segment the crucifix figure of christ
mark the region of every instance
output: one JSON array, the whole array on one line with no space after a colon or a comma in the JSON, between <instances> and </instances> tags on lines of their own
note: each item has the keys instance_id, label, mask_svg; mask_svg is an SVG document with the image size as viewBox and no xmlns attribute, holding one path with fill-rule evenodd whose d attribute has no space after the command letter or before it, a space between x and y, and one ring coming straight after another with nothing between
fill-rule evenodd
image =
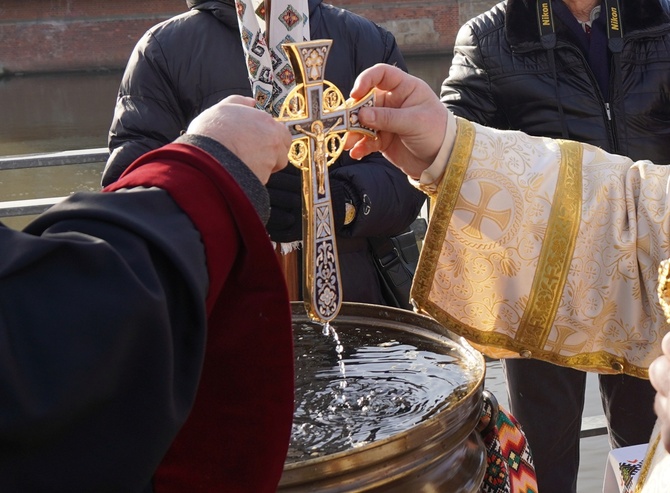
<instances>
[{"instance_id":1,"label":"crucifix figure of christ","mask_svg":"<svg viewBox=\"0 0 670 493\"><path fill-rule=\"evenodd\" d=\"M349 131L361 132L371 136L377 135L373 130L363 127L358 121L358 112L361 107L374 105L374 96L372 92L356 103L348 104L337 87L324 79L325 66L332 40L315 40L299 43L290 43L283 46L295 73L296 85L286 97L277 120L285 123L293 138L293 143L288 156L290 162L302 171L303 221L303 262L304 302L308 316L313 320L326 324L338 314L342 300L342 292L328 173L328 168L340 155L344 148L344 135Z\"/></svg>"}]
</instances>

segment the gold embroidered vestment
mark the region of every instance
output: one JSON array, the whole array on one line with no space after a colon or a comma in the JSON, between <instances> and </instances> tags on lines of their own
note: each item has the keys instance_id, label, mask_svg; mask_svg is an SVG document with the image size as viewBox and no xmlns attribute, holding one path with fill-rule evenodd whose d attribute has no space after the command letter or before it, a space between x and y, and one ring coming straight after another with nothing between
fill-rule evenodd
<instances>
[{"instance_id":1,"label":"gold embroidered vestment","mask_svg":"<svg viewBox=\"0 0 670 493\"><path fill-rule=\"evenodd\" d=\"M570 367L602 373L623 373L646 378L648 365L660 352L660 340L668 328L656 295L659 262L670 255L670 216L664 201L670 170L612 155L590 145L528 136L518 132L502 132L458 119L456 139L444 177L432 199L430 223L412 291L413 298L418 307L491 357L531 357ZM661 175L652 180L642 180L649 175Z\"/></svg>"}]
</instances>

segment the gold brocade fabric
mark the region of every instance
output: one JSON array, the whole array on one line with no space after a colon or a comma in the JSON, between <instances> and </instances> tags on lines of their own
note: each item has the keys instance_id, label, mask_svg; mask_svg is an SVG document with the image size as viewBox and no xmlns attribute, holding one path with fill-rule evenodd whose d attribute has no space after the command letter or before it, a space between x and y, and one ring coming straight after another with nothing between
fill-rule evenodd
<instances>
[{"instance_id":1,"label":"gold brocade fabric","mask_svg":"<svg viewBox=\"0 0 670 493\"><path fill-rule=\"evenodd\" d=\"M659 298L659 301L663 310L664 315L667 321L670 321L670 259L664 259L659 265L659 272L657 293Z\"/></svg>"},{"instance_id":2,"label":"gold brocade fabric","mask_svg":"<svg viewBox=\"0 0 670 493\"><path fill-rule=\"evenodd\" d=\"M631 490L634 493L668 493L668 477L670 477L670 455L666 450L661 440L661 429L660 424L658 420L652 433L642 465L642 468L639 473L637 482Z\"/></svg>"},{"instance_id":3,"label":"gold brocade fabric","mask_svg":"<svg viewBox=\"0 0 670 493\"><path fill-rule=\"evenodd\" d=\"M608 154L594 146L529 136L518 132L502 132L458 119L457 136L447 169L432 203L430 223L411 294L421 313L426 313L491 357L532 357L565 366L602 373L624 373L648 379L647 367L660 352L660 339L669 330L657 297L658 264L670 251L670 206L666 206L669 169ZM657 174L652 181L642 179Z\"/></svg>"}]
</instances>

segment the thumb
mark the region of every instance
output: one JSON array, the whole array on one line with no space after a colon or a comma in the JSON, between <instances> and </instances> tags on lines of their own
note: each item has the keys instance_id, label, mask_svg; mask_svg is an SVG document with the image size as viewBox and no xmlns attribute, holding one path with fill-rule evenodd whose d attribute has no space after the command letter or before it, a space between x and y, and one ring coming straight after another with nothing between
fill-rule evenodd
<instances>
[{"instance_id":1,"label":"thumb","mask_svg":"<svg viewBox=\"0 0 670 493\"><path fill-rule=\"evenodd\" d=\"M225 98L220 102L230 104L238 104L254 108L256 104L256 102L254 98L238 95L232 95Z\"/></svg>"}]
</instances>

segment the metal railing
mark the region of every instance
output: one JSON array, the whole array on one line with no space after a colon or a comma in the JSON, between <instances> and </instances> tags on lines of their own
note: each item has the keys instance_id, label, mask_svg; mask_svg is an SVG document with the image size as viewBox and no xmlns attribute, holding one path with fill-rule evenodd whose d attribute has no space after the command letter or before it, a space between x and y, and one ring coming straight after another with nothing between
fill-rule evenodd
<instances>
[{"instance_id":1,"label":"metal railing","mask_svg":"<svg viewBox=\"0 0 670 493\"><path fill-rule=\"evenodd\" d=\"M107 148L88 149L47 153L0 157L0 171L34 168L41 168L57 166L78 165L106 162L109 153ZM39 214L64 198L65 197L46 197L42 198L0 202L0 218Z\"/></svg>"},{"instance_id":2,"label":"metal railing","mask_svg":"<svg viewBox=\"0 0 670 493\"><path fill-rule=\"evenodd\" d=\"M583 417L582 420L580 438L584 438L607 435L608 434L607 423L605 415L597 415L599 416Z\"/></svg>"},{"instance_id":3,"label":"metal railing","mask_svg":"<svg viewBox=\"0 0 670 493\"><path fill-rule=\"evenodd\" d=\"M106 148L89 149L14 156L0 157L0 171L18 169L87 164L105 162L109 154ZM18 216L32 215L41 213L65 197L48 197L44 198L0 202L0 218ZM586 417L582 419L581 438L606 435L608 433L605 415Z\"/></svg>"}]
</instances>

